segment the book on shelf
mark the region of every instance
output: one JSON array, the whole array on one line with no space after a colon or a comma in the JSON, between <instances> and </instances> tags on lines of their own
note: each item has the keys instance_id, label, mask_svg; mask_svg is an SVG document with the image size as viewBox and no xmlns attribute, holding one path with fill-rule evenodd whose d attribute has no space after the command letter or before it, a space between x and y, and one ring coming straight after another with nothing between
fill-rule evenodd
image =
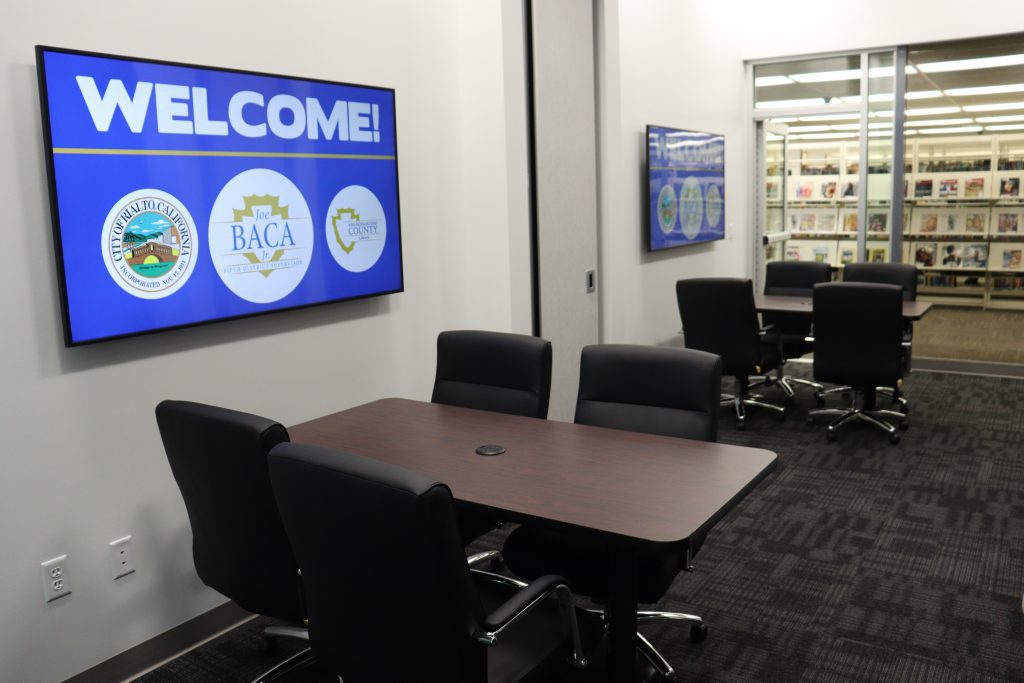
<instances>
[{"instance_id":1,"label":"book on shelf","mask_svg":"<svg viewBox=\"0 0 1024 683\"><path fill-rule=\"evenodd\" d=\"M842 228L843 232L856 233L859 225L858 214L854 211L844 213L843 220L843 226Z\"/></svg>"},{"instance_id":2,"label":"book on shelf","mask_svg":"<svg viewBox=\"0 0 1024 683\"><path fill-rule=\"evenodd\" d=\"M835 232L836 226L836 214L834 210L832 211L819 214L818 229L821 232Z\"/></svg>"},{"instance_id":3,"label":"book on shelf","mask_svg":"<svg viewBox=\"0 0 1024 683\"><path fill-rule=\"evenodd\" d=\"M1019 197L1020 179L1015 177L1006 177L999 180L1000 193L1000 197Z\"/></svg>"},{"instance_id":4,"label":"book on shelf","mask_svg":"<svg viewBox=\"0 0 1024 683\"><path fill-rule=\"evenodd\" d=\"M784 260L789 261L800 261L800 251L799 247L787 246L785 251L785 255Z\"/></svg>"},{"instance_id":5,"label":"book on shelf","mask_svg":"<svg viewBox=\"0 0 1024 683\"><path fill-rule=\"evenodd\" d=\"M938 197L956 197L958 193L958 179L946 179L944 180L940 180Z\"/></svg>"},{"instance_id":6,"label":"book on shelf","mask_svg":"<svg viewBox=\"0 0 1024 683\"><path fill-rule=\"evenodd\" d=\"M985 233L987 221L987 214L983 213L967 213L965 220L965 228L968 233Z\"/></svg>"},{"instance_id":7,"label":"book on shelf","mask_svg":"<svg viewBox=\"0 0 1024 683\"><path fill-rule=\"evenodd\" d=\"M867 250L868 262L875 263L883 263L887 262L887 253L888 249L884 247L880 247L876 248L871 248Z\"/></svg>"},{"instance_id":8,"label":"book on shelf","mask_svg":"<svg viewBox=\"0 0 1024 683\"><path fill-rule=\"evenodd\" d=\"M821 198L830 200L835 198L836 194L837 183L834 181L830 181L821 183L820 188Z\"/></svg>"},{"instance_id":9,"label":"book on shelf","mask_svg":"<svg viewBox=\"0 0 1024 683\"><path fill-rule=\"evenodd\" d=\"M939 217L938 213L922 213L919 224L919 233L936 233L938 224Z\"/></svg>"},{"instance_id":10,"label":"book on shelf","mask_svg":"<svg viewBox=\"0 0 1024 683\"><path fill-rule=\"evenodd\" d=\"M999 159L997 163L997 169L1001 171L1010 170L1024 170L1024 160L1020 159Z\"/></svg>"},{"instance_id":11,"label":"book on shelf","mask_svg":"<svg viewBox=\"0 0 1024 683\"><path fill-rule=\"evenodd\" d=\"M915 251L915 265L923 267L935 267L937 250L937 244L933 242L928 243L917 243Z\"/></svg>"},{"instance_id":12,"label":"book on shelf","mask_svg":"<svg viewBox=\"0 0 1024 683\"><path fill-rule=\"evenodd\" d=\"M812 254L814 262L823 263L829 263L829 249L826 247L815 247Z\"/></svg>"},{"instance_id":13,"label":"book on shelf","mask_svg":"<svg viewBox=\"0 0 1024 683\"><path fill-rule=\"evenodd\" d=\"M1019 290L1024 289L1024 277L997 276L992 278L992 286L993 290Z\"/></svg>"},{"instance_id":14,"label":"book on shelf","mask_svg":"<svg viewBox=\"0 0 1024 683\"><path fill-rule=\"evenodd\" d=\"M848 181L843 184L841 197L845 198L856 198L857 196L858 182L854 181Z\"/></svg>"},{"instance_id":15,"label":"book on shelf","mask_svg":"<svg viewBox=\"0 0 1024 683\"><path fill-rule=\"evenodd\" d=\"M966 181L964 191L964 196L967 198L977 198L984 197L984 178L971 178Z\"/></svg>"},{"instance_id":16,"label":"book on shelf","mask_svg":"<svg viewBox=\"0 0 1024 683\"><path fill-rule=\"evenodd\" d=\"M942 231L948 233L955 233L959 231L959 215L954 211L943 216L943 220L939 222L943 229Z\"/></svg>"},{"instance_id":17,"label":"book on shelf","mask_svg":"<svg viewBox=\"0 0 1024 683\"><path fill-rule=\"evenodd\" d=\"M940 254L941 258L941 265L945 267L961 267L963 259L961 245L955 244L943 244Z\"/></svg>"},{"instance_id":18,"label":"book on shelf","mask_svg":"<svg viewBox=\"0 0 1024 683\"><path fill-rule=\"evenodd\" d=\"M868 215L868 231L873 232L885 232L887 228L887 214L883 213L873 213Z\"/></svg>"},{"instance_id":19,"label":"book on shelf","mask_svg":"<svg viewBox=\"0 0 1024 683\"><path fill-rule=\"evenodd\" d=\"M958 283L956 275L949 275L929 273L924 277L924 285L932 287L956 287Z\"/></svg>"},{"instance_id":20,"label":"book on shelf","mask_svg":"<svg viewBox=\"0 0 1024 683\"><path fill-rule=\"evenodd\" d=\"M844 248L839 249L839 262L844 265L849 264L854 262L854 248Z\"/></svg>"},{"instance_id":21,"label":"book on shelf","mask_svg":"<svg viewBox=\"0 0 1024 683\"><path fill-rule=\"evenodd\" d=\"M1010 249L1005 249L1002 254L1002 267L1008 269L1019 269L1024 265L1023 250L1019 248L1012 248Z\"/></svg>"},{"instance_id":22,"label":"book on shelf","mask_svg":"<svg viewBox=\"0 0 1024 683\"><path fill-rule=\"evenodd\" d=\"M796 185L795 190L797 199L811 199L813 195L813 184L810 182L804 182Z\"/></svg>"},{"instance_id":23,"label":"book on shelf","mask_svg":"<svg viewBox=\"0 0 1024 683\"><path fill-rule=\"evenodd\" d=\"M988 263L989 249L988 243L970 243L965 246L963 250L962 267L967 268L986 268Z\"/></svg>"},{"instance_id":24,"label":"book on shelf","mask_svg":"<svg viewBox=\"0 0 1024 683\"><path fill-rule=\"evenodd\" d=\"M999 213L997 220L997 233L1002 234L1017 234L1019 231L1019 217L1018 213Z\"/></svg>"},{"instance_id":25,"label":"book on shelf","mask_svg":"<svg viewBox=\"0 0 1024 683\"><path fill-rule=\"evenodd\" d=\"M989 171L991 168L991 159L988 157L983 158L960 160L947 160L925 161L919 162L918 168L918 172L927 173L943 173L958 172Z\"/></svg>"},{"instance_id":26,"label":"book on shelf","mask_svg":"<svg viewBox=\"0 0 1024 683\"><path fill-rule=\"evenodd\" d=\"M933 189L933 181L929 179L927 180L917 180L915 183L915 197L919 198L924 197L931 197Z\"/></svg>"},{"instance_id":27,"label":"book on shelf","mask_svg":"<svg viewBox=\"0 0 1024 683\"><path fill-rule=\"evenodd\" d=\"M779 183L775 182L766 182L766 199L771 200L775 200L779 199Z\"/></svg>"}]
</instances>

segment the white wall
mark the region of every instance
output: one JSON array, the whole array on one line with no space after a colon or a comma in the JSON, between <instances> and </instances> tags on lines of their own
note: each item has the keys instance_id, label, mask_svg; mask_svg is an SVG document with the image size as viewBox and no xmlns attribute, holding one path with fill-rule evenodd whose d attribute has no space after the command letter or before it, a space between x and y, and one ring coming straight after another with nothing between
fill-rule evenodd
<instances>
[{"instance_id":1,"label":"white wall","mask_svg":"<svg viewBox=\"0 0 1024 683\"><path fill-rule=\"evenodd\" d=\"M681 344L674 281L686 277L719 275L750 276L754 229L750 224L748 151L752 142L743 60L898 45L1024 31L1024 4L998 0L971 12L963 2L951 0L867 0L823 6L815 2L739 0L712 2L669 0L603 0L600 7L599 56L600 188L601 208L600 248L603 289L601 317L602 342ZM644 126L648 123L721 133L726 136L726 240L649 255L645 250L642 238L644 190Z\"/></svg>"},{"instance_id":2,"label":"white wall","mask_svg":"<svg viewBox=\"0 0 1024 683\"><path fill-rule=\"evenodd\" d=\"M443 328L513 329L513 300L522 314L523 258L512 256L509 217L521 202L525 159L506 156L525 145L520 121L509 141L505 114L521 104L522 92L504 82L505 37L500 0L293 2L285 4L198 0L158 4L114 0L98 2L7 2L0 28L0 199L3 221L3 333L0 337L0 408L4 437L0 478L0 681L55 681L82 671L224 601L195 578L186 515L160 445L152 413L157 402L166 396L204 401L271 416L289 424L386 395L428 398L433 376L435 335ZM62 347L33 49L34 43L395 87L397 100L406 293L72 349ZM50 605L42 602L39 561L68 552L74 593ZM137 573L115 583L108 576L106 543L127 533L133 534Z\"/></svg>"}]
</instances>

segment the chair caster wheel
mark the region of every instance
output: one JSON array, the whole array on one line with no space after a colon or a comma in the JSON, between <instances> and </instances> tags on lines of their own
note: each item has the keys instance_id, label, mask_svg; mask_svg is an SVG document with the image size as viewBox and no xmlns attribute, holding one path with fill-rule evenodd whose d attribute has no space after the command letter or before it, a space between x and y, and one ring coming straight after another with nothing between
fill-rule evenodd
<instances>
[{"instance_id":1,"label":"chair caster wheel","mask_svg":"<svg viewBox=\"0 0 1024 683\"><path fill-rule=\"evenodd\" d=\"M499 555L491 558L489 562L489 566L491 571L495 573L500 573L504 571L506 567L502 557Z\"/></svg>"},{"instance_id":2,"label":"chair caster wheel","mask_svg":"<svg viewBox=\"0 0 1024 683\"><path fill-rule=\"evenodd\" d=\"M826 434L827 440L828 442L832 442L836 441L837 436L834 432L830 431L829 430Z\"/></svg>"},{"instance_id":3,"label":"chair caster wheel","mask_svg":"<svg viewBox=\"0 0 1024 683\"><path fill-rule=\"evenodd\" d=\"M693 624L690 629L690 640L694 643L699 643L704 641L707 637L708 629L706 624L703 623L699 624Z\"/></svg>"},{"instance_id":4,"label":"chair caster wheel","mask_svg":"<svg viewBox=\"0 0 1024 683\"><path fill-rule=\"evenodd\" d=\"M890 443L894 445L899 444L901 438L899 432L894 432L889 435L889 439Z\"/></svg>"},{"instance_id":5,"label":"chair caster wheel","mask_svg":"<svg viewBox=\"0 0 1024 683\"><path fill-rule=\"evenodd\" d=\"M276 637L264 636L261 640L257 647L259 654L266 656L272 656L276 654L278 650L278 640Z\"/></svg>"}]
</instances>

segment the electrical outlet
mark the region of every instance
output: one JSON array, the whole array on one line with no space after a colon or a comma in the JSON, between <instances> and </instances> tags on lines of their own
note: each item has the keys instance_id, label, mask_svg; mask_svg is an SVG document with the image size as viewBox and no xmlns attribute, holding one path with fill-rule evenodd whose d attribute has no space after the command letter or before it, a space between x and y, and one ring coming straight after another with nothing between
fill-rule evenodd
<instances>
[{"instance_id":1,"label":"electrical outlet","mask_svg":"<svg viewBox=\"0 0 1024 683\"><path fill-rule=\"evenodd\" d=\"M69 577L68 557L64 554L41 563L44 601L48 603L58 599L72 592Z\"/></svg>"},{"instance_id":2,"label":"electrical outlet","mask_svg":"<svg viewBox=\"0 0 1024 683\"><path fill-rule=\"evenodd\" d=\"M109 543L110 553L110 565L113 579L116 580L122 577L135 572L130 545L132 537L130 534Z\"/></svg>"}]
</instances>

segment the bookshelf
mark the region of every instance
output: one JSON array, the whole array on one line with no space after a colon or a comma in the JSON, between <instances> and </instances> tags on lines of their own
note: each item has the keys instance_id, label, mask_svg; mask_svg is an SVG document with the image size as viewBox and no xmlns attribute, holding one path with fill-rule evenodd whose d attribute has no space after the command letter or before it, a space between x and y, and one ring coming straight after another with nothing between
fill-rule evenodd
<instances>
[{"instance_id":1,"label":"bookshelf","mask_svg":"<svg viewBox=\"0 0 1024 683\"><path fill-rule=\"evenodd\" d=\"M905 195L902 261L916 264L920 270L919 295L922 299L952 305L1024 310L1024 133L938 137L919 135L907 138L904 191ZM859 144L856 140L836 141L789 141L786 161L776 160L775 170L786 170L784 203L777 188L774 200L769 192L769 208L777 212L770 230L768 260L821 260L838 267L853 261L856 251ZM890 202L873 199L887 194L892 172L885 159L869 159L867 213L867 259L887 261L892 220ZM767 179L781 189L781 176Z\"/></svg>"}]
</instances>

